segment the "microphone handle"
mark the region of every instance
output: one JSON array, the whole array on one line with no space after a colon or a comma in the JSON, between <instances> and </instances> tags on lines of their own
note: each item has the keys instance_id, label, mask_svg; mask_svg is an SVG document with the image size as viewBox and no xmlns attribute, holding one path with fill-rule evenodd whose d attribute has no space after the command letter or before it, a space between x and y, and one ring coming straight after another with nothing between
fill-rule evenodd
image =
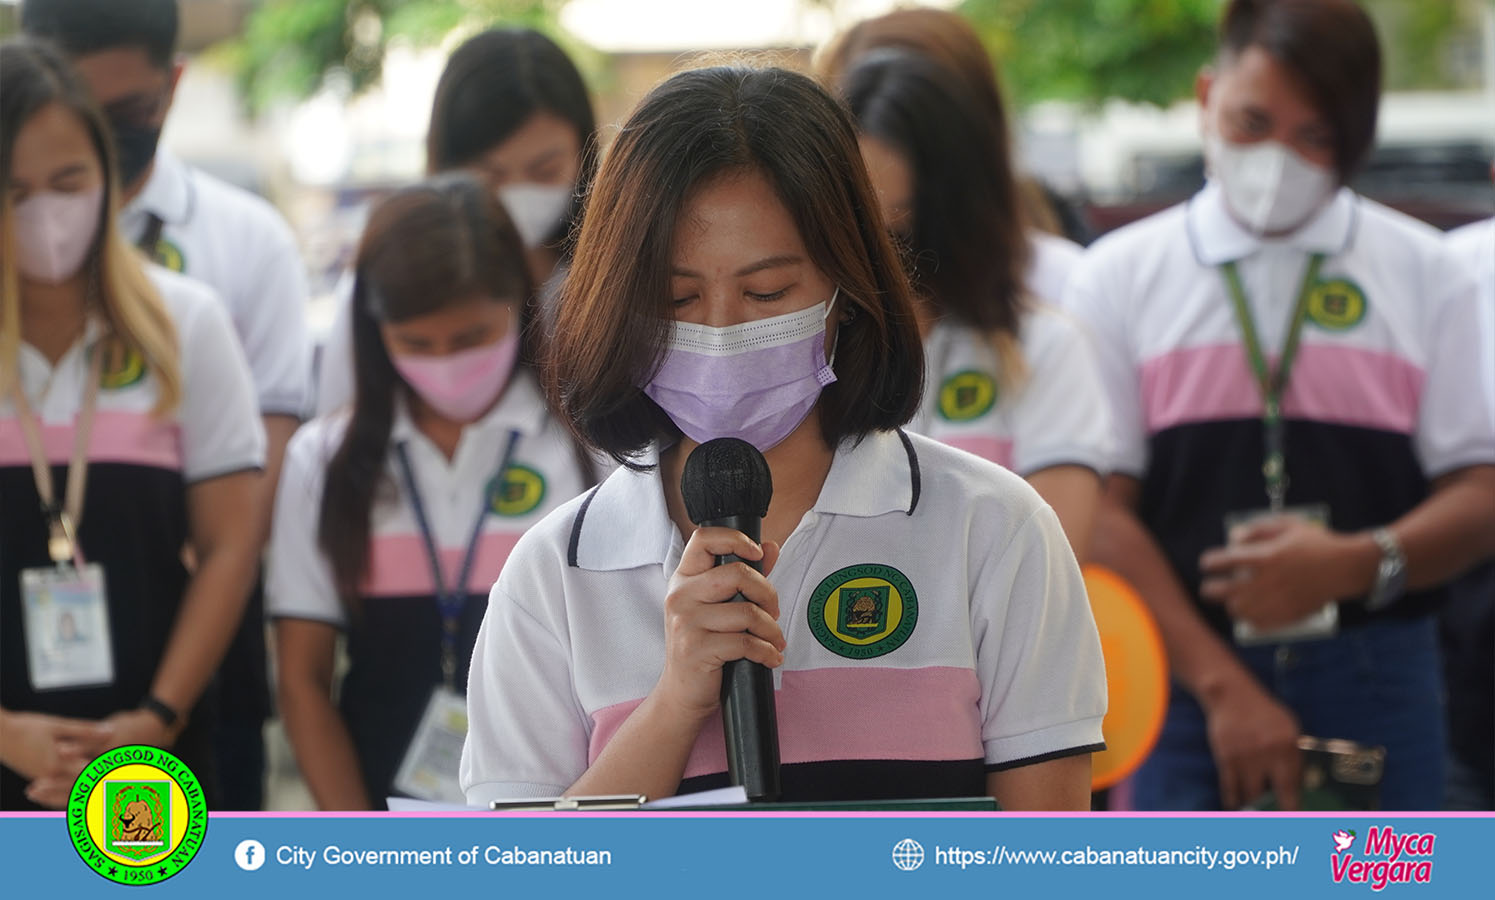
<instances>
[{"instance_id":1,"label":"microphone handle","mask_svg":"<svg viewBox=\"0 0 1495 900\"><path fill-rule=\"evenodd\" d=\"M730 783L744 787L749 800L755 802L774 802L780 797L780 762L776 710L772 673L768 667L746 659L738 659L725 664L722 675L721 700ZM707 520L699 523L703 527L724 527L739 531L757 543L761 541L761 518L754 516L739 515ZM717 566L741 561L755 570L762 572L762 561L744 560L735 555L716 556ZM739 592L731 602L751 602Z\"/></svg>"}]
</instances>

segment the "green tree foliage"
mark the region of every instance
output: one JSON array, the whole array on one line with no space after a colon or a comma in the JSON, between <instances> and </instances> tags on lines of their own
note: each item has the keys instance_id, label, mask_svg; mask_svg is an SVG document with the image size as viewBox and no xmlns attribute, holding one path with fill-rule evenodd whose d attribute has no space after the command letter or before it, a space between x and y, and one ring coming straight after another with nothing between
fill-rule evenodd
<instances>
[{"instance_id":1,"label":"green tree foliage","mask_svg":"<svg viewBox=\"0 0 1495 900\"><path fill-rule=\"evenodd\" d=\"M1217 24L1226 0L965 0L957 8L973 22L1004 77L1008 91L1022 103L1058 98L1094 104L1112 98L1163 105L1191 94L1195 72L1214 54ZM1478 87L1481 11L1495 0L1361 0L1376 23L1386 61L1386 87L1392 90Z\"/></svg>"},{"instance_id":2,"label":"green tree foliage","mask_svg":"<svg viewBox=\"0 0 1495 900\"><path fill-rule=\"evenodd\" d=\"M437 44L454 32L499 24L531 26L553 34L558 30L556 15L565 0L264 0L248 18L243 35L218 51L237 70L242 95L256 112L278 98L302 99L318 91L330 76L343 78L353 94L379 81L387 48L402 41L419 47Z\"/></svg>"},{"instance_id":3,"label":"green tree foliage","mask_svg":"<svg viewBox=\"0 0 1495 900\"><path fill-rule=\"evenodd\" d=\"M972 21L1000 69L1007 91L1024 103L1047 99L1062 99L1094 104L1113 97L1163 106L1190 93L1198 68L1212 56L1222 0L966 0L957 8Z\"/></svg>"}]
</instances>

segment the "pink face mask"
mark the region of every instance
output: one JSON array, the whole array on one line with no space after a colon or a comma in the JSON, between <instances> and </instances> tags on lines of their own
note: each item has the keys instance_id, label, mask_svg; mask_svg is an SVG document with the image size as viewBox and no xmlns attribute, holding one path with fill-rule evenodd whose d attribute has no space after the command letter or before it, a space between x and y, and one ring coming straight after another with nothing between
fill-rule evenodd
<instances>
[{"instance_id":1,"label":"pink face mask","mask_svg":"<svg viewBox=\"0 0 1495 900\"><path fill-rule=\"evenodd\" d=\"M77 273L94 241L100 223L103 188L99 186L87 191L68 193L50 191L35 194L14 206L17 254L16 264L22 276L30 280L53 284L62 283Z\"/></svg>"},{"instance_id":2,"label":"pink face mask","mask_svg":"<svg viewBox=\"0 0 1495 900\"><path fill-rule=\"evenodd\" d=\"M519 335L516 331L493 343L443 356L391 356L394 366L407 383L439 414L454 421L469 422L476 419L493 404L506 385L515 365L519 348Z\"/></svg>"}]
</instances>

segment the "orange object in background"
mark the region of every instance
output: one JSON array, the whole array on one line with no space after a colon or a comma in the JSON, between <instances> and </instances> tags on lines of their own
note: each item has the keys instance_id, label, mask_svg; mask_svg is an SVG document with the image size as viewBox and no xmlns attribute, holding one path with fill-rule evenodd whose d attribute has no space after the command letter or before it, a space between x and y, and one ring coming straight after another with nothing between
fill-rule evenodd
<instances>
[{"instance_id":1,"label":"orange object in background","mask_svg":"<svg viewBox=\"0 0 1495 900\"><path fill-rule=\"evenodd\" d=\"M1146 758L1160 735L1168 700L1168 669L1163 641L1152 614L1135 590L1116 573L1094 564L1083 567L1083 575L1101 641L1107 677L1109 706L1102 726L1107 749L1093 756L1092 790L1098 791L1112 787L1132 774Z\"/></svg>"}]
</instances>

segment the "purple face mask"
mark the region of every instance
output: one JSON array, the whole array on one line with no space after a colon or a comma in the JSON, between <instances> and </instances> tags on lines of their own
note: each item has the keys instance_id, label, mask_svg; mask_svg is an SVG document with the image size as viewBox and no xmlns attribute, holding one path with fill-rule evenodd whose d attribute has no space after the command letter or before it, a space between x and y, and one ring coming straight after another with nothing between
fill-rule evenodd
<instances>
[{"instance_id":1,"label":"purple face mask","mask_svg":"<svg viewBox=\"0 0 1495 900\"><path fill-rule=\"evenodd\" d=\"M16 231L16 264L21 274L27 279L50 284L62 283L77 273L92 246L100 221L103 190L102 186L72 194L50 191L35 194L15 205L13 212Z\"/></svg>"},{"instance_id":2,"label":"purple face mask","mask_svg":"<svg viewBox=\"0 0 1495 900\"><path fill-rule=\"evenodd\" d=\"M742 438L764 452L781 442L806 418L824 388L837 380L824 354L826 321L836 297L834 293L831 300L793 313L722 328L676 322L661 366L643 390L665 411L685 435L699 444L718 437Z\"/></svg>"},{"instance_id":3,"label":"purple face mask","mask_svg":"<svg viewBox=\"0 0 1495 900\"><path fill-rule=\"evenodd\" d=\"M440 415L457 422L472 422L492 405L505 386L513 370L519 347L519 334L513 331L508 335L494 343L443 356L391 356L394 366L407 383Z\"/></svg>"}]
</instances>

